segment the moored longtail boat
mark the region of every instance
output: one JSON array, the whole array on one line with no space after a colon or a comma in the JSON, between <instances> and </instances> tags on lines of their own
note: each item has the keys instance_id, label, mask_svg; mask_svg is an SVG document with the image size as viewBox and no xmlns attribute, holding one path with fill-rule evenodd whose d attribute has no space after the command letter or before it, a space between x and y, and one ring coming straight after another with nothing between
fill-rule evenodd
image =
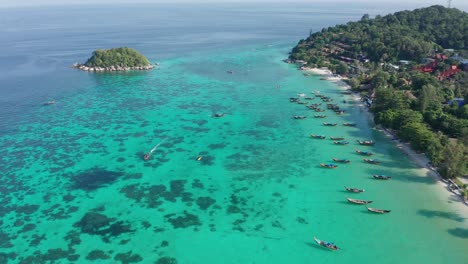
<instances>
[{"instance_id":1,"label":"moored longtail boat","mask_svg":"<svg viewBox=\"0 0 468 264\"><path fill-rule=\"evenodd\" d=\"M338 167L338 165L330 163L331 164L327 164L321 163L320 166L324 168L329 168L333 169Z\"/></svg>"},{"instance_id":2,"label":"moored longtail boat","mask_svg":"<svg viewBox=\"0 0 468 264\"><path fill-rule=\"evenodd\" d=\"M350 163L350 160L346 159L342 159L334 158L332 160L336 162L343 163Z\"/></svg>"},{"instance_id":3,"label":"moored longtail boat","mask_svg":"<svg viewBox=\"0 0 468 264\"><path fill-rule=\"evenodd\" d=\"M357 140L357 142L361 145L371 146L375 145L375 142L371 140L363 140L365 141L361 140Z\"/></svg>"},{"instance_id":4,"label":"moored longtail boat","mask_svg":"<svg viewBox=\"0 0 468 264\"><path fill-rule=\"evenodd\" d=\"M373 177L373 178L381 180L388 180L392 178L391 176L381 175L374 174Z\"/></svg>"},{"instance_id":5,"label":"moored longtail boat","mask_svg":"<svg viewBox=\"0 0 468 264\"><path fill-rule=\"evenodd\" d=\"M352 127L356 126L356 123L343 123L343 126L352 126Z\"/></svg>"},{"instance_id":6,"label":"moored longtail boat","mask_svg":"<svg viewBox=\"0 0 468 264\"><path fill-rule=\"evenodd\" d=\"M347 141L334 141L333 143L337 145L346 145L350 143Z\"/></svg>"},{"instance_id":7,"label":"moored longtail boat","mask_svg":"<svg viewBox=\"0 0 468 264\"><path fill-rule=\"evenodd\" d=\"M319 139L324 139L327 138L323 135L320 135L312 134L310 135L312 138Z\"/></svg>"},{"instance_id":8,"label":"moored longtail boat","mask_svg":"<svg viewBox=\"0 0 468 264\"><path fill-rule=\"evenodd\" d=\"M324 122L325 123L321 123L325 126L335 126L338 124L334 123L330 123Z\"/></svg>"},{"instance_id":9,"label":"moored longtail boat","mask_svg":"<svg viewBox=\"0 0 468 264\"><path fill-rule=\"evenodd\" d=\"M293 119L303 119L307 118L307 116L293 116Z\"/></svg>"},{"instance_id":10,"label":"moored longtail boat","mask_svg":"<svg viewBox=\"0 0 468 264\"><path fill-rule=\"evenodd\" d=\"M323 241L314 237L315 242L321 246L335 251L339 249L334 243L330 242Z\"/></svg>"},{"instance_id":11,"label":"moored longtail boat","mask_svg":"<svg viewBox=\"0 0 468 264\"><path fill-rule=\"evenodd\" d=\"M355 150L358 154L367 156L371 156L374 154L371 152L365 151Z\"/></svg>"},{"instance_id":12,"label":"moored longtail boat","mask_svg":"<svg viewBox=\"0 0 468 264\"><path fill-rule=\"evenodd\" d=\"M346 186L344 187L347 191L356 193L360 193L365 191L364 189L360 189L351 187L346 187Z\"/></svg>"},{"instance_id":13,"label":"moored longtail boat","mask_svg":"<svg viewBox=\"0 0 468 264\"><path fill-rule=\"evenodd\" d=\"M324 118L327 116L325 115L314 115L314 118Z\"/></svg>"},{"instance_id":14,"label":"moored longtail boat","mask_svg":"<svg viewBox=\"0 0 468 264\"><path fill-rule=\"evenodd\" d=\"M380 161L379 161L375 159L370 159L364 158L363 161L370 164L380 164Z\"/></svg>"},{"instance_id":15,"label":"moored longtail boat","mask_svg":"<svg viewBox=\"0 0 468 264\"><path fill-rule=\"evenodd\" d=\"M338 140L343 140L346 138L342 137L334 137L330 136L330 139L333 140L340 141Z\"/></svg>"},{"instance_id":16,"label":"moored longtail boat","mask_svg":"<svg viewBox=\"0 0 468 264\"><path fill-rule=\"evenodd\" d=\"M376 213L383 214L391 212L391 210L378 209L374 208L370 208L366 206L366 207L368 211Z\"/></svg>"},{"instance_id":17,"label":"moored longtail boat","mask_svg":"<svg viewBox=\"0 0 468 264\"><path fill-rule=\"evenodd\" d=\"M348 201L352 203L359 204L369 204L373 202L374 201L366 200L361 200L357 199L347 198Z\"/></svg>"}]
</instances>

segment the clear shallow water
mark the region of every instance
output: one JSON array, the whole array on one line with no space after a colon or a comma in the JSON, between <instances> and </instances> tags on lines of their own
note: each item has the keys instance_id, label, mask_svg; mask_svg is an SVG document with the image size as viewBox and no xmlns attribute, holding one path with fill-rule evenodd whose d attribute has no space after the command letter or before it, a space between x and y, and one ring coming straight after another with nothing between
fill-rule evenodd
<instances>
[{"instance_id":1,"label":"clear shallow water","mask_svg":"<svg viewBox=\"0 0 468 264\"><path fill-rule=\"evenodd\" d=\"M34 61L30 69L20 63L10 75L3 75L1 131L0 144L2 175L0 179L1 197L1 216L0 253L9 255L11 263L55 262L60 263L87 263L97 249L102 263L138 261L152 263L165 257L177 259L178 263L362 263L434 263L466 261L467 220L433 192L437 188L432 179L423 176L386 138L372 129L368 119L350 98L344 97L334 85L302 74L293 67L281 62L292 45L280 29L271 40L255 39L237 44L218 36L221 48L183 48L177 56L168 50L157 71L121 74L90 74L65 68L69 62L89 55L85 51L80 58L75 50L60 51L50 69L37 74L39 55L25 54L26 61ZM288 98L302 92L309 94L317 90L331 97L348 112L340 117L328 110L326 120L312 118L313 113L301 105L289 103ZM374 200L373 207L393 210L389 215L375 215L368 213L365 207L348 204L345 197ZM355 148L372 150L383 163L379 166L364 164L361 157L354 153ZM31 46L50 61L53 52L66 47L66 37L61 44ZM336 242L344 250L329 253L313 243L313 236ZM346 146L334 146L331 140L317 140L309 137L310 133L344 137L352 143ZM334 157L351 159L351 164L340 165L336 170L322 169L317 165ZM148 43L160 40L156 35L142 39L141 49L149 54L161 52ZM357 127L323 127L322 122L357 122ZM378 142L375 147L358 147L355 139L372 139ZM144 153L164 140L148 163L141 160ZM395 178L387 182L372 180L372 173L391 174ZM344 185L365 188L364 194L351 194L344 191ZM57 105L42 107L41 103L52 98L57 101ZM306 120L292 120L292 115L308 115ZM335 18L324 15L321 19L332 25ZM12 50L7 56L20 56L21 48ZM253 27L243 34L254 34L263 27ZM133 32L121 31L122 39L131 38ZM224 118L211 118L215 112L226 112ZM114 31L120 26L109 26L104 32ZM201 43L210 42L202 37L193 41ZM274 21L268 15L262 23ZM350 20L348 13L340 18ZM61 26L72 30L74 25ZM294 12L288 21L296 19Z\"/></svg>"}]
</instances>

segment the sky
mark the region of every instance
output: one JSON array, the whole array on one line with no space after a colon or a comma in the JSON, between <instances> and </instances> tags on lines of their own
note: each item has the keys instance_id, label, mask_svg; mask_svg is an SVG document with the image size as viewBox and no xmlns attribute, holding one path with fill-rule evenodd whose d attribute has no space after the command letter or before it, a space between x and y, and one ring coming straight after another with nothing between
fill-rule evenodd
<instances>
[{"instance_id":1,"label":"sky","mask_svg":"<svg viewBox=\"0 0 468 264\"><path fill-rule=\"evenodd\" d=\"M372 3L375 5L377 1L380 3L390 3L398 5L401 5L406 8L417 8L435 5L440 5L447 6L448 0L5 0L0 0L0 8L20 7L31 6L65 5L113 4L125 4L148 3L233 3L237 2L241 3L287 3L298 2L305 3L322 2L331 3L335 2L340 3ZM468 0L452 0L452 6L462 10L468 12Z\"/></svg>"}]
</instances>

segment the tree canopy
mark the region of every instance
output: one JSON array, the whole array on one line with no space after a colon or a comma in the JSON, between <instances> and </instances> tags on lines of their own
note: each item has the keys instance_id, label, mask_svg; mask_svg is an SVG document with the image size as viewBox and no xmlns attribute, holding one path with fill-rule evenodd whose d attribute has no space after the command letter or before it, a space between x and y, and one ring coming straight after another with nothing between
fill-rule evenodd
<instances>
[{"instance_id":1,"label":"tree canopy","mask_svg":"<svg viewBox=\"0 0 468 264\"><path fill-rule=\"evenodd\" d=\"M426 56L431 50L444 48L461 49L468 49L468 14L455 8L447 8L438 5L425 8L417 9L413 11L403 11L370 19L368 15L364 15L360 21L349 23L328 28L312 34L306 39L300 41L291 54L291 58L316 63L329 52L335 53L354 58L362 54L374 61L418 60Z\"/></svg>"},{"instance_id":2,"label":"tree canopy","mask_svg":"<svg viewBox=\"0 0 468 264\"><path fill-rule=\"evenodd\" d=\"M86 61L85 66L92 67L108 67L112 66L131 67L147 66L151 64L150 63L147 58L137 51L133 49L126 47L122 47L118 48L114 48L106 50L101 50L99 49L93 52L92 56Z\"/></svg>"}]
</instances>

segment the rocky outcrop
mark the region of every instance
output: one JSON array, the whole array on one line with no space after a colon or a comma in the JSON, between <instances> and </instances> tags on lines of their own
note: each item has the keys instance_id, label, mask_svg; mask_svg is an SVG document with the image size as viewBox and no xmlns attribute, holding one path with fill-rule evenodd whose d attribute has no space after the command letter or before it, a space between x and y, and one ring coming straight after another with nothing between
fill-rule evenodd
<instances>
[{"instance_id":1,"label":"rocky outcrop","mask_svg":"<svg viewBox=\"0 0 468 264\"><path fill-rule=\"evenodd\" d=\"M74 63L73 68L76 68L80 70L91 72L104 72L123 71L143 70L150 70L156 67L154 65L150 65L131 67L118 66L100 67L89 67L83 64Z\"/></svg>"}]
</instances>

